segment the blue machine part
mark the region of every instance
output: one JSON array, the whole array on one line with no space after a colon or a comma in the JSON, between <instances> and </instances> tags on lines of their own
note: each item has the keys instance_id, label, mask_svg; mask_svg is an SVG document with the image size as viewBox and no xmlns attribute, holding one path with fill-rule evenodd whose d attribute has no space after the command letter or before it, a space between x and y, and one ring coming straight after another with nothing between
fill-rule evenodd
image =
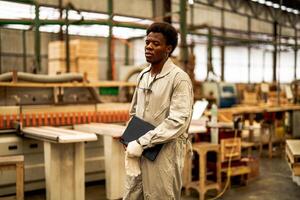
<instances>
[{"instance_id":1,"label":"blue machine part","mask_svg":"<svg viewBox=\"0 0 300 200\"><path fill-rule=\"evenodd\" d=\"M219 108L223 108L230 107L237 103L237 90L235 84L231 83L219 82L204 82L203 85L203 95L206 97L213 96L216 100L216 102Z\"/></svg>"},{"instance_id":2,"label":"blue machine part","mask_svg":"<svg viewBox=\"0 0 300 200\"><path fill-rule=\"evenodd\" d=\"M220 88L220 94L221 92L220 98L219 107L222 108L230 107L237 103L237 93L236 88L234 84L226 83L220 83L219 86L220 84L219 90Z\"/></svg>"}]
</instances>

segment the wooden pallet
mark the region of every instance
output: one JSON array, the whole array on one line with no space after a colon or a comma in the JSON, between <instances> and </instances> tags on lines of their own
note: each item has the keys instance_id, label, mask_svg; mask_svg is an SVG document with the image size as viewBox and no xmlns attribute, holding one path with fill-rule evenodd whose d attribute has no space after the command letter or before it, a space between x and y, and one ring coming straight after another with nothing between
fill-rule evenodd
<instances>
[{"instance_id":1,"label":"wooden pallet","mask_svg":"<svg viewBox=\"0 0 300 200\"><path fill-rule=\"evenodd\" d=\"M300 176L300 140L287 140L286 143L286 154L288 163L292 171L294 176Z\"/></svg>"}]
</instances>

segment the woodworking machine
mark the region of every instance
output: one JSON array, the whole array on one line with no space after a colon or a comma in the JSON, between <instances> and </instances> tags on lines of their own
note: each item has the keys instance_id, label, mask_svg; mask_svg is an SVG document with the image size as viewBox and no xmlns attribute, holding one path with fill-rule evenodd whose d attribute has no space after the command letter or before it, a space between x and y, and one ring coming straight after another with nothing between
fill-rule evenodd
<instances>
[{"instance_id":1,"label":"woodworking machine","mask_svg":"<svg viewBox=\"0 0 300 200\"><path fill-rule=\"evenodd\" d=\"M43 147L43 142L33 139L24 138L19 130L25 127L48 126L62 126L70 128L78 124L85 124L94 122L115 123L123 123L127 121L129 117L128 113L129 107L129 103L102 103L100 97L99 92L95 88L112 86L116 87L121 86L135 86L131 84L111 82L100 83L70 82L46 82L41 83L35 82L23 82L11 80L3 82L0 76L0 156L24 154L25 162L25 191L45 188L45 177ZM104 180L104 160L103 139L100 135L98 140L94 142L86 142L85 147L85 175L86 181ZM15 192L15 171L5 171L5 173L0 173L0 196L13 193Z\"/></svg>"}]
</instances>

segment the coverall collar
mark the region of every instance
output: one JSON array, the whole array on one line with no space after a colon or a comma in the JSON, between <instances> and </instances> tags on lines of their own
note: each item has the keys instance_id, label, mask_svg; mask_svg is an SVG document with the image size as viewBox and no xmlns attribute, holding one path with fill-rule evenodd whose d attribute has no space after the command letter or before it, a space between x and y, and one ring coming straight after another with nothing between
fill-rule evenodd
<instances>
[{"instance_id":1,"label":"coverall collar","mask_svg":"<svg viewBox=\"0 0 300 200\"><path fill-rule=\"evenodd\" d=\"M166 62L165 62L161 71L158 75L157 73L156 79L163 77L169 73L172 69L174 69L175 66L170 58L168 58ZM145 68L142 72L142 74L144 74L148 72L150 72L151 68L151 63L149 66Z\"/></svg>"}]
</instances>

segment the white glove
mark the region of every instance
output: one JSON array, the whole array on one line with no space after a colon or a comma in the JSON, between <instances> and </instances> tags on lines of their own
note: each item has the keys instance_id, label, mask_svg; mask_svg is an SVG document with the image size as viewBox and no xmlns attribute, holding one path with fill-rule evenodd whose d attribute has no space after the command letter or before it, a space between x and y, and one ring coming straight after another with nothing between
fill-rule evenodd
<instances>
[{"instance_id":1,"label":"white glove","mask_svg":"<svg viewBox=\"0 0 300 200\"><path fill-rule=\"evenodd\" d=\"M137 143L137 141L135 140L131 142L130 141L127 147L128 158L129 157L140 157L142 155L143 151L143 149L141 145Z\"/></svg>"},{"instance_id":2,"label":"white glove","mask_svg":"<svg viewBox=\"0 0 300 200\"><path fill-rule=\"evenodd\" d=\"M129 157L127 152L126 151L125 158L125 167L126 175L130 176L134 176L135 177L139 175L140 173L141 175L140 162L140 158L138 157Z\"/></svg>"}]
</instances>

